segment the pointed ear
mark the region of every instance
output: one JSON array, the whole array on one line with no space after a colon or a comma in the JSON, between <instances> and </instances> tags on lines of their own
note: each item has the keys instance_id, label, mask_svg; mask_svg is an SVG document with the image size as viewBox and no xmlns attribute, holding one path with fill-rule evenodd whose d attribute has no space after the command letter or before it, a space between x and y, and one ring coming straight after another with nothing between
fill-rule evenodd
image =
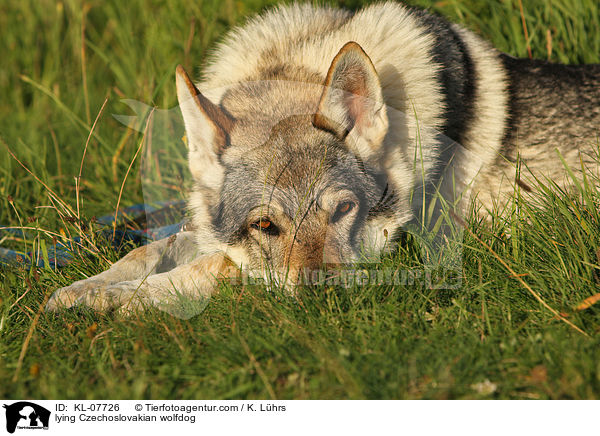
<instances>
[{"instance_id":1,"label":"pointed ear","mask_svg":"<svg viewBox=\"0 0 600 436\"><path fill-rule=\"evenodd\" d=\"M201 94L181 65L176 68L176 83L179 105L183 116L190 155L189 162L192 174L196 180L204 181L207 186L218 187L222 179L222 167L218 158L229 144L229 136L234 124L234 119L225 112L218 106L214 104Z\"/></svg>"},{"instance_id":2,"label":"pointed ear","mask_svg":"<svg viewBox=\"0 0 600 436\"><path fill-rule=\"evenodd\" d=\"M191 150L202 148L210 149L217 154L221 154L224 149L228 144L229 133L233 127L234 120L220 108L203 96L193 83L190 78L181 65L178 65L176 71L176 80L178 101L183 115L188 141Z\"/></svg>"},{"instance_id":3,"label":"pointed ear","mask_svg":"<svg viewBox=\"0 0 600 436\"><path fill-rule=\"evenodd\" d=\"M379 148L387 131L388 125L388 120L381 87L377 73L370 59L358 43L350 41L344 45L333 60L327 74L317 111L313 118L313 125L317 128L331 132L341 140L345 140L349 146L356 149L363 158L371 155Z\"/></svg>"}]
</instances>

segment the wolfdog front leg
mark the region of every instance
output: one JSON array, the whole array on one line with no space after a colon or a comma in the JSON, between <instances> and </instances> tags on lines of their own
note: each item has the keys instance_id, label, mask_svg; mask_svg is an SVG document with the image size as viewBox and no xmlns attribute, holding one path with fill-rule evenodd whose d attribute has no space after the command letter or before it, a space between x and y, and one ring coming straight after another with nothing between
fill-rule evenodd
<instances>
[{"instance_id":1,"label":"wolfdog front leg","mask_svg":"<svg viewBox=\"0 0 600 436\"><path fill-rule=\"evenodd\" d=\"M174 314L184 314L179 306L186 300L205 300L212 294L219 278L232 277L236 275L237 269L231 260L222 252L201 256L188 263L176 267L169 271L134 280L121 282L101 289L89 289L75 300L75 304L90 307L98 311L105 311L115 309L123 313L129 313L141 310L147 307L154 306Z\"/></svg>"},{"instance_id":2,"label":"wolfdog front leg","mask_svg":"<svg viewBox=\"0 0 600 436\"><path fill-rule=\"evenodd\" d=\"M155 274L159 274L190 262L198 256L198 250L194 240L194 232L182 232L172 236L135 249L114 264L107 270L95 276L75 282L69 286L58 289L52 296L46 306L46 310L55 310L73 306L81 296L92 291L101 292L111 285L137 280L142 280Z\"/></svg>"}]
</instances>

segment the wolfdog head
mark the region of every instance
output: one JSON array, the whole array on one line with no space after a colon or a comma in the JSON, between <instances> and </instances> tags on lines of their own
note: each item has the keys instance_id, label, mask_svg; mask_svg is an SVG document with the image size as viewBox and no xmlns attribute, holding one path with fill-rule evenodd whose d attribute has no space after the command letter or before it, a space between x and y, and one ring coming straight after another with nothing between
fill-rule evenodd
<instances>
[{"instance_id":1,"label":"wolfdog head","mask_svg":"<svg viewBox=\"0 0 600 436\"><path fill-rule=\"evenodd\" d=\"M263 69L246 82L233 84L211 101L198 90L181 67L177 68L177 93L184 120L189 149L189 165L195 182L190 202L201 251L224 250L238 263L260 271L267 278L294 284L301 280L303 272L320 268L324 265L358 261L366 253L380 251L387 241L390 220L397 224L398 198L388 195L381 146L388 129L388 120L378 76L371 61L358 44L351 42L345 45L333 60L324 81L317 74L283 66L276 71Z\"/></svg>"}]
</instances>

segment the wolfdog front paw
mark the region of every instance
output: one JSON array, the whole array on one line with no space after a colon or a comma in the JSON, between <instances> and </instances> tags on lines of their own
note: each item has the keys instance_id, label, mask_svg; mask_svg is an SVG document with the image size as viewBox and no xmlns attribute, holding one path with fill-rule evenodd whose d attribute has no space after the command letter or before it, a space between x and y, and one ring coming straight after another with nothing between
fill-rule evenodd
<instances>
[{"instance_id":1,"label":"wolfdog front paw","mask_svg":"<svg viewBox=\"0 0 600 436\"><path fill-rule=\"evenodd\" d=\"M143 292L140 289L140 283L135 281L130 282L123 282L103 288L98 288L89 290L83 294L75 301L75 305L86 306L91 308L97 311L104 312L111 310L117 310L122 313L129 314L144 308L144 300L142 297Z\"/></svg>"},{"instance_id":2,"label":"wolfdog front paw","mask_svg":"<svg viewBox=\"0 0 600 436\"><path fill-rule=\"evenodd\" d=\"M112 284L99 281L91 281L85 280L59 289L54 293L47 303L45 309L48 311L55 311L76 306L86 306L98 311L103 312L114 309L119 309L125 312L135 311L142 306L142 300L139 296L137 291L140 286L132 282L124 282L116 284Z\"/></svg>"},{"instance_id":3,"label":"wolfdog front paw","mask_svg":"<svg viewBox=\"0 0 600 436\"><path fill-rule=\"evenodd\" d=\"M79 298L86 293L99 288L100 288L109 284L102 281L86 279L76 282L68 286L59 289L55 291L48 301L45 307L45 311L56 311L74 306Z\"/></svg>"}]
</instances>

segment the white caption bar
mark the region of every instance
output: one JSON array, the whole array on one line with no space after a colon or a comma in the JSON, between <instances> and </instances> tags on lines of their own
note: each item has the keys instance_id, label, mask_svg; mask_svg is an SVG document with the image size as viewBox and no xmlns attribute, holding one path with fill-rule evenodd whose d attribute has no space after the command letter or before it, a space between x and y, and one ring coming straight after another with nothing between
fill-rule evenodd
<instances>
[{"instance_id":1,"label":"white caption bar","mask_svg":"<svg viewBox=\"0 0 600 436\"><path fill-rule=\"evenodd\" d=\"M142 434L181 435L221 434L300 435L340 434L349 435L386 434L459 434L463 435L478 434L494 435L517 434L576 434L591 429L598 411L598 403L593 401L339 401L227 401L205 400L183 401L82 401L0 400L4 407L0 434L31 435L101 435Z\"/></svg>"}]
</instances>

